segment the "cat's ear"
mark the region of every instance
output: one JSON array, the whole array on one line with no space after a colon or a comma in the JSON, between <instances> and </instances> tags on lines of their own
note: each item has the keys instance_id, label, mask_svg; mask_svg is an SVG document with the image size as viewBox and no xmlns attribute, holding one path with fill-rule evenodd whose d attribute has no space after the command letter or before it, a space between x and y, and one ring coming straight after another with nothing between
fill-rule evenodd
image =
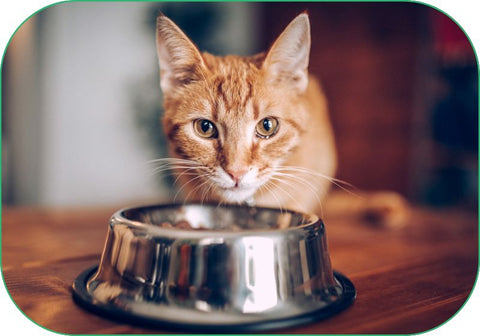
<instances>
[{"instance_id":1,"label":"cat's ear","mask_svg":"<svg viewBox=\"0 0 480 336\"><path fill-rule=\"evenodd\" d=\"M178 87L201 79L202 73L205 69L204 61L198 49L176 24L164 15L160 14L157 18L156 37L157 52L160 69L160 82L163 93L166 94Z\"/></svg>"},{"instance_id":2,"label":"cat's ear","mask_svg":"<svg viewBox=\"0 0 480 336\"><path fill-rule=\"evenodd\" d=\"M273 44L268 53L263 64L263 68L266 72L268 80L274 82L285 82L291 85L300 92L304 92L308 84L308 68L310 48L310 25L308 16L305 12L295 18L285 29Z\"/></svg>"}]
</instances>

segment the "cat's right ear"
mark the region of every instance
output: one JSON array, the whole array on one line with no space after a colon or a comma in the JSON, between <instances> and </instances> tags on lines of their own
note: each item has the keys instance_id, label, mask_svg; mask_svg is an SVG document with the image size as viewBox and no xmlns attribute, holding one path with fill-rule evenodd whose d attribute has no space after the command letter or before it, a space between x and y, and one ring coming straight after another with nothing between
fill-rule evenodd
<instances>
[{"instance_id":1,"label":"cat's right ear","mask_svg":"<svg viewBox=\"0 0 480 336\"><path fill-rule=\"evenodd\" d=\"M157 18L156 33L156 38L157 52L160 69L160 83L163 93L167 94L176 88L201 79L205 66L204 61L199 51L196 47L176 24L164 15L160 14Z\"/></svg>"}]
</instances>

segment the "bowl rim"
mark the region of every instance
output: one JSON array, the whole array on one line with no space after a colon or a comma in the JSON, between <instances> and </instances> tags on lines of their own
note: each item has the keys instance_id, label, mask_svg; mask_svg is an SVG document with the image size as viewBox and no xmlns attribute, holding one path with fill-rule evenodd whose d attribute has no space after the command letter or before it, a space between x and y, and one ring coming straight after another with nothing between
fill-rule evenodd
<instances>
[{"instance_id":1,"label":"bowl rim","mask_svg":"<svg viewBox=\"0 0 480 336\"><path fill-rule=\"evenodd\" d=\"M311 323L324 320L333 316L346 309L353 304L357 296L357 292L355 287L351 280L342 273L333 270L333 275L336 281L340 284L342 291L339 299L317 309L284 318L280 318L272 317L261 321L240 323L224 324L210 324L188 323L169 320L165 320L162 316L152 317L134 313L126 309L123 309L113 301L108 303L103 303L95 299L87 287L88 282L98 270L99 265L93 265L81 272L75 279L72 285L72 296L74 301L83 308L103 317L109 318L115 321L125 322L144 327L156 328L183 333L193 332L194 333L215 333L226 334L263 332L288 328L305 325Z\"/></svg>"},{"instance_id":2,"label":"bowl rim","mask_svg":"<svg viewBox=\"0 0 480 336\"><path fill-rule=\"evenodd\" d=\"M289 232L302 231L311 227L319 226L321 231L325 230L324 224L321 218L315 214L309 214L294 210L260 206L252 206L232 204L221 204L202 202L184 202L180 203L169 203L149 204L122 208L117 211L111 216L109 226L113 228L114 225L123 225L158 237L181 238L199 239L210 238L237 238L263 235L268 236L283 235ZM300 225L277 229L267 229L263 228L257 229L248 229L237 231L218 230L210 229L205 230L185 229L167 228L127 218L124 213L128 211L140 210L174 208L179 208L185 206L198 206L230 208L242 208L246 207L254 209L287 213L296 214L306 218L306 222Z\"/></svg>"}]
</instances>

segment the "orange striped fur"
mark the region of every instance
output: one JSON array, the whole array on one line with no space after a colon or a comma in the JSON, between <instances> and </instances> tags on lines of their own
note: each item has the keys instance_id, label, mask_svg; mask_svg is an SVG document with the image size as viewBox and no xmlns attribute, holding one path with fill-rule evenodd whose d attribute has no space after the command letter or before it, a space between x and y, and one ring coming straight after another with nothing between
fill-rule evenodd
<instances>
[{"instance_id":1,"label":"orange striped fur","mask_svg":"<svg viewBox=\"0 0 480 336\"><path fill-rule=\"evenodd\" d=\"M287 27L267 52L250 57L232 56L222 57L200 52L193 42L167 17L160 15L157 20L157 47L159 59L161 84L164 97L164 109L163 126L168 138L172 158L171 167L176 169L184 196L188 200L234 203L253 202L257 205L285 208L309 212L316 211L330 184L336 168L336 156L333 134L328 115L326 100L318 82L307 73L310 44L310 28L307 14L300 14ZM272 134L265 137L263 133L272 132L276 122L277 126ZM205 137L213 129L213 136Z\"/></svg>"}]
</instances>

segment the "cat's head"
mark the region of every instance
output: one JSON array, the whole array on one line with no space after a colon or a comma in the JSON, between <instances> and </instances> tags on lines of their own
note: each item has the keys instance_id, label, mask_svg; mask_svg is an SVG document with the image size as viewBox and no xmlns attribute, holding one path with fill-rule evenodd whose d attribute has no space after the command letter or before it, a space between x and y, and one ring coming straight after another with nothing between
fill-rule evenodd
<instances>
[{"instance_id":1,"label":"cat's head","mask_svg":"<svg viewBox=\"0 0 480 336\"><path fill-rule=\"evenodd\" d=\"M306 113L302 98L308 83L308 66L310 46L310 28L307 14L301 14L292 21L274 43L268 52L251 57L230 56L220 57L201 52L171 20L161 14L157 20L157 48L165 112L163 122L172 155L192 163L188 175L193 184L223 201L230 202L242 202L253 196L261 186L269 181L276 167L284 162L296 147L306 127Z\"/></svg>"}]
</instances>

